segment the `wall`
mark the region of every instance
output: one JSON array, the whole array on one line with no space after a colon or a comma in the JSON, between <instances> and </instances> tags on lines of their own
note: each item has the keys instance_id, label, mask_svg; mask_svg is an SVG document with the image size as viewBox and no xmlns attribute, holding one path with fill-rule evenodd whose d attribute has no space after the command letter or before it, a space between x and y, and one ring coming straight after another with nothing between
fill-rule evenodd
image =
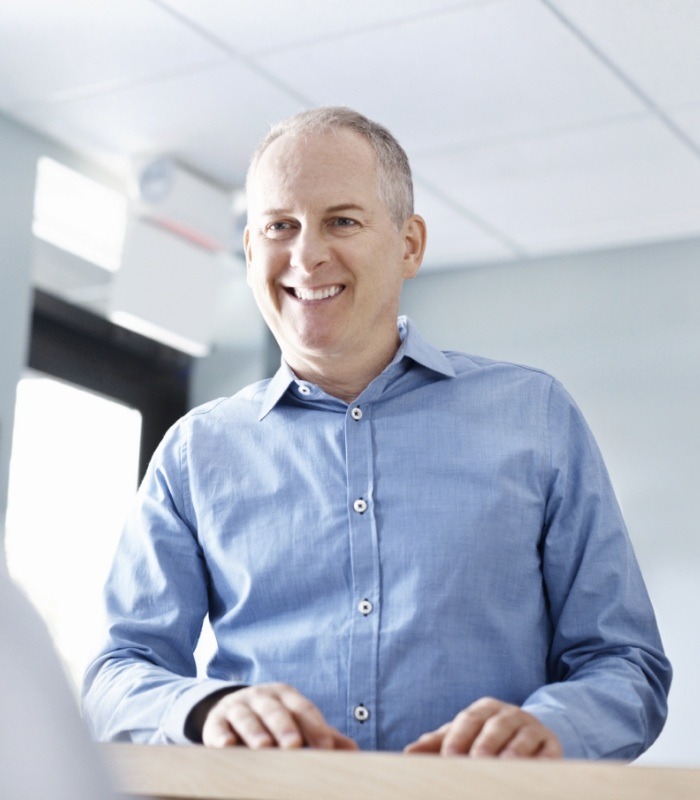
<instances>
[{"instance_id":1,"label":"wall","mask_svg":"<svg viewBox=\"0 0 700 800\"><path fill-rule=\"evenodd\" d=\"M543 367L557 376L573 394L592 427L606 458L657 613L666 648L676 668L668 722L663 735L643 760L662 763L700 765L700 748L696 721L700 703L700 689L695 677L695 666L700 660L700 636L693 621L700 615L700 493L697 488L700 464L700 241L688 241L469 270L423 274L405 286L402 308L431 340L441 346Z\"/></svg>"},{"instance_id":2,"label":"wall","mask_svg":"<svg viewBox=\"0 0 700 800\"><path fill-rule=\"evenodd\" d=\"M0 241L2 245L0 252L0 538L4 529L16 386L25 362L29 324L32 242L31 229L36 158L40 150L41 138L0 114L0 176Z\"/></svg>"}]
</instances>

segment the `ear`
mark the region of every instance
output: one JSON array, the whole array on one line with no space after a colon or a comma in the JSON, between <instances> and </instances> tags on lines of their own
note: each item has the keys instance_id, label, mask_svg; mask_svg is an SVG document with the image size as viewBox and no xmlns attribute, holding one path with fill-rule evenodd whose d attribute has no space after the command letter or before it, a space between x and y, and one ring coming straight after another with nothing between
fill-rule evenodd
<instances>
[{"instance_id":1,"label":"ear","mask_svg":"<svg viewBox=\"0 0 700 800\"><path fill-rule=\"evenodd\" d=\"M422 261L427 241L427 230L425 221L421 216L414 214L409 217L404 224L402 230L402 234L404 246L403 261L403 277L407 279L413 278L418 271Z\"/></svg>"},{"instance_id":2,"label":"ear","mask_svg":"<svg viewBox=\"0 0 700 800\"><path fill-rule=\"evenodd\" d=\"M250 234L249 227L246 225L243 236L243 244L246 260L246 279L249 286L251 285L250 275L252 256L250 244Z\"/></svg>"}]
</instances>

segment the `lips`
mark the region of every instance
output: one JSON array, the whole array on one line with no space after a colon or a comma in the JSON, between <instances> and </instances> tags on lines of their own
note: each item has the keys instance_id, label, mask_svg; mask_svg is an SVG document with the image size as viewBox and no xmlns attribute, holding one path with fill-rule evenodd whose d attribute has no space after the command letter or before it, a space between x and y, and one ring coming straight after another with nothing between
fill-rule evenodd
<instances>
[{"instance_id":1,"label":"lips","mask_svg":"<svg viewBox=\"0 0 700 800\"><path fill-rule=\"evenodd\" d=\"M298 299L307 301L312 300L323 300L337 295L345 288L341 285L335 285L314 289L305 289L294 287L290 287L289 291Z\"/></svg>"}]
</instances>

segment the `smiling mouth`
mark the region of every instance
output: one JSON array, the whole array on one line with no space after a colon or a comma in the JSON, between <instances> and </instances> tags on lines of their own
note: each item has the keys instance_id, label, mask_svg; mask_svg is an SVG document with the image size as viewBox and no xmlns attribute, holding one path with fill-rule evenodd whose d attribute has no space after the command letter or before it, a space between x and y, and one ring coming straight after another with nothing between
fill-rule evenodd
<instances>
[{"instance_id":1,"label":"smiling mouth","mask_svg":"<svg viewBox=\"0 0 700 800\"><path fill-rule=\"evenodd\" d=\"M335 285L316 289L304 289L293 287L288 287L287 291L298 299L305 301L316 300L324 300L336 296L346 288L341 285Z\"/></svg>"}]
</instances>

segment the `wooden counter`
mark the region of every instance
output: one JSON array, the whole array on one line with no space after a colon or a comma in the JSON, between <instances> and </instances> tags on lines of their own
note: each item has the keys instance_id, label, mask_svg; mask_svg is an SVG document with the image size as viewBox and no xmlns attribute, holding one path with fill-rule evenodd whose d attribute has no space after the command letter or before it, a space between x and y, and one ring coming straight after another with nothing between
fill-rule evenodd
<instances>
[{"instance_id":1,"label":"wooden counter","mask_svg":"<svg viewBox=\"0 0 700 800\"><path fill-rule=\"evenodd\" d=\"M198 746L160 746L114 744L101 745L113 770L119 791L126 796L188 800L456 800L691 800L700 800L700 769L662 768L582 761L552 762L445 759L430 755L311 751L252 751L241 748L213 750Z\"/></svg>"}]
</instances>

